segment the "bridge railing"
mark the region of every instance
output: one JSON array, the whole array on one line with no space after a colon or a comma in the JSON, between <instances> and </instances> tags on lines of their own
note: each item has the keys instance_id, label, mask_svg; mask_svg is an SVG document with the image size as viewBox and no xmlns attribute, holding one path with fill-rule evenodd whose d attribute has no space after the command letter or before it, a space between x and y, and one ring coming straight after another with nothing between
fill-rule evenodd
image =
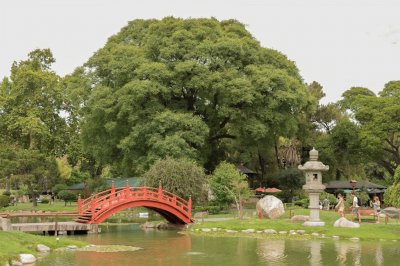
<instances>
[{"instance_id":1,"label":"bridge railing","mask_svg":"<svg viewBox=\"0 0 400 266\"><path fill-rule=\"evenodd\" d=\"M82 214L90 211L91 219L94 220L94 219L114 206L127 202L138 200L153 200L158 202L162 202L175 208L178 209L189 218L191 217L191 208L192 203L190 198L188 201L169 192L163 190L162 187L157 188L149 187L132 187L128 186L124 187L116 188L113 185L112 188L91 196L84 200L78 199L78 213Z\"/></svg>"}]
</instances>

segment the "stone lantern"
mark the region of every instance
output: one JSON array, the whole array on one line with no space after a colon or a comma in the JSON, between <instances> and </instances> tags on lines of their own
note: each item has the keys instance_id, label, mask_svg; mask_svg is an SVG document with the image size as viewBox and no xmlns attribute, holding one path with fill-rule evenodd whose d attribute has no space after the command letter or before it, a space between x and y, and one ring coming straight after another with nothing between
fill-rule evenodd
<instances>
[{"instance_id":1,"label":"stone lantern","mask_svg":"<svg viewBox=\"0 0 400 266\"><path fill-rule=\"evenodd\" d=\"M329 171L329 166L324 165L322 162L318 161L318 151L313 148L310 152L310 160L303 165L299 165L298 169L304 172L305 177L306 181L305 185L303 185L303 189L308 193L310 203L309 207L310 211L310 220L306 222L302 225L309 226L324 226L325 224L319 217L319 209L320 211L319 202L319 194L324 191L325 187L322 183L322 171Z\"/></svg>"}]
</instances>

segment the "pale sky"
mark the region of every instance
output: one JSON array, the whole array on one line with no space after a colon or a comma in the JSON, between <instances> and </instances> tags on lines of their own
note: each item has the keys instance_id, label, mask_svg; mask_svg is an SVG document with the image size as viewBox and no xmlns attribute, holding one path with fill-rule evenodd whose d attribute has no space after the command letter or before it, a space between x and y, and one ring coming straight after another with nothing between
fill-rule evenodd
<instances>
[{"instance_id":1,"label":"pale sky","mask_svg":"<svg viewBox=\"0 0 400 266\"><path fill-rule=\"evenodd\" d=\"M233 18L243 22L262 46L276 49L287 55L290 60L295 61L305 82L309 83L315 80L322 84L327 95L323 102L333 102L338 100L343 92L352 86L364 86L378 93L389 80L400 80L400 1L392 0L232 0L144 0L140 1L128 0L0 0L0 78L8 76L12 62L25 59L29 52L37 48L50 48L56 59L53 69L61 76L70 73L77 67L83 64L95 51L104 46L107 38L116 33L131 20L142 18L146 19L170 16L185 18L214 17L220 20Z\"/></svg>"}]
</instances>

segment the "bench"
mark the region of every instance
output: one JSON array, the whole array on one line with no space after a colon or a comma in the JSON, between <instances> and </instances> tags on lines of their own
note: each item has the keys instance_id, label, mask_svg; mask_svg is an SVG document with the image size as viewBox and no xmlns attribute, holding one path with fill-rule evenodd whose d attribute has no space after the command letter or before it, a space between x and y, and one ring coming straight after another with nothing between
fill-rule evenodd
<instances>
[{"instance_id":1,"label":"bench","mask_svg":"<svg viewBox=\"0 0 400 266\"><path fill-rule=\"evenodd\" d=\"M380 213L376 214L374 209L368 208L361 208L361 206L358 210L357 214L359 222L360 224L361 222L362 217L371 216L373 216L375 220L379 222L379 214ZM388 221L388 215L386 215L385 218L385 223L389 222ZM354 219L354 214L352 211L353 215L353 221Z\"/></svg>"}]
</instances>

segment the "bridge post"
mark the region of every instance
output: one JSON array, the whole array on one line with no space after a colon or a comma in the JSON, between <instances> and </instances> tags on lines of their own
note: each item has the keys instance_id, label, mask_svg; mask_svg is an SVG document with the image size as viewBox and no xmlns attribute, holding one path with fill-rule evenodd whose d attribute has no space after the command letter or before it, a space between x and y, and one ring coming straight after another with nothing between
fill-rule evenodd
<instances>
[{"instance_id":1,"label":"bridge post","mask_svg":"<svg viewBox=\"0 0 400 266\"><path fill-rule=\"evenodd\" d=\"M93 198L90 204L91 204L91 220L94 220L95 217L96 203L97 200L96 197L93 197Z\"/></svg>"},{"instance_id":2,"label":"bridge post","mask_svg":"<svg viewBox=\"0 0 400 266\"><path fill-rule=\"evenodd\" d=\"M147 198L147 188L145 185L143 188L143 198Z\"/></svg>"},{"instance_id":3,"label":"bridge post","mask_svg":"<svg viewBox=\"0 0 400 266\"><path fill-rule=\"evenodd\" d=\"M191 196L189 196L188 205L188 215L191 220L191 215L192 205L192 201Z\"/></svg>"},{"instance_id":4,"label":"bridge post","mask_svg":"<svg viewBox=\"0 0 400 266\"><path fill-rule=\"evenodd\" d=\"M78 198L78 202L77 200L78 208L78 214L82 214L82 207L81 196L79 193Z\"/></svg>"},{"instance_id":5,"label":"bridge post","mask_svg":"<svg viewBox=\"0 0 400 266\"><path fill-rule=\"evenodd\" d=\"M130 196L130 188L131 187L127 186L125 188L125 197L127 200Z\"/></svg>"},{"instance_id":6,"label":"bridge post","mask_svg":"<svg viewBox=\"0 0 400 266\"><path fill-rule=\"evenodd\" d=\"M112 180L111 190L111 194L110 197L112 201L115 197L115 187L114 180Z\"/></svg>"},{"instance_id":7,"label":"bridge post","mask_svg":"<svg viewBox=\"0 0 400 266\"><path fill-rule=\"evenodd\" d=\"M161 185L161 181L159 182L158 193L158 199L161 200L162 200L163 194L163 190Z\"/></svg>"},{"instance_id":8,"label":"bridge post","mask_svg":"<svg viewBox=\"0 0 400 266\"><path fill-rule=\"evenodd\" d=\"M173 204L176 205L177 199L177 197L174 193L173 198Z\"/></svg>"}]
</instances>

